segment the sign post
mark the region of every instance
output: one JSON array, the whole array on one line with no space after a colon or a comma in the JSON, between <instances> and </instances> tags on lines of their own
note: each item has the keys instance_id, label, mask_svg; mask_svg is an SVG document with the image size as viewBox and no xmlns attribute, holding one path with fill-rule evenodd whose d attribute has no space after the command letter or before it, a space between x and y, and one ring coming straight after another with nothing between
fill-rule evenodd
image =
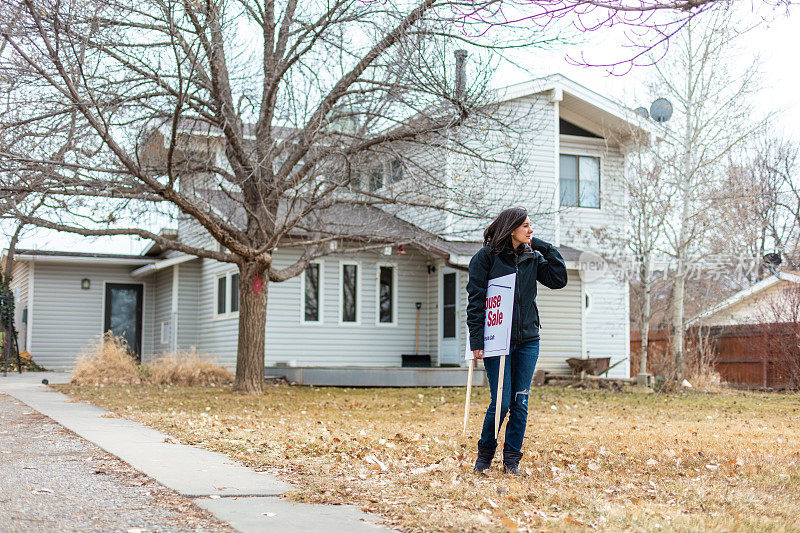
<instances>
[{"instance_id":1,"label":"sign post","mask_svg":"<svg viewBox=\"0 0 800 533\"><path fill-rule=\"evenodd\" d=\"M489 280L486 295L486 307L484 327L484 358L500 356L500 365L496 398L495 427L495 439L499 431L505 364L505 356L509 354L516 274L511 274ZM469 340L469 332L467 336L465 359L469 361L463 434L466 435L472 382L472 376L475 363Z\"/></svg>"}]
</instances>

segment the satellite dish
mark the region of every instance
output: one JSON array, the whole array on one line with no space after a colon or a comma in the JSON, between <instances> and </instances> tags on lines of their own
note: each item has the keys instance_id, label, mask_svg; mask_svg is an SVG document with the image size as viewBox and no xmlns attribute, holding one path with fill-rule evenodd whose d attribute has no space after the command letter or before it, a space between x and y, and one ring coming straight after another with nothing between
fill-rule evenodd
<instances>
[{"instance_id":1,"label":"satellite dish","mask_svg":"<svg viewBox=\"0 0 800 533\"><path fill-rule=\"evenodd\" d=\"M642 106L638 107L633 111L637 114L645 118L646 119L650 117L648 110L645 107Z\"/></svg>"},{"instance_id":2,"label":"satellite dish","mask_svg":"<svg viewBox=\"0 0 800 533\"><path fill-rule=\"evenodd\" d=\"M763 256L763 260L766 265L776 267L774 266L779 266L782 262L781 254L778 252L774 252L772 253L768 253Z\"/></svg>"},{"instance_id":3,"label":"satellite dish","mask_svg":"<svg viewBox=\"0 0 800 533\"><path fill-rule=\"evenodd\" d=\"M658 98L651 104L650 111L650 115L653 120L658 123L663 123L667 121L671 118L673 111L673 105L665 98Z\"/></svg>"}]
</instances>

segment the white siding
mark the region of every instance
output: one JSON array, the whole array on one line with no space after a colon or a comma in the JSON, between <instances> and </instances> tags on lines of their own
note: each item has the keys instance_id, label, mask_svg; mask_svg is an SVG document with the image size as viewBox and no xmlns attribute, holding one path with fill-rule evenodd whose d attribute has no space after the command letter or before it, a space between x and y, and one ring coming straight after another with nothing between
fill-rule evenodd
<instances>
[{"instance_id":1,"label":"white siding","mask_svg":"<svg viewBox=\"0 0 800 533\"><path fill-rule=\"evenodd\" d=\"M536 369L565 373L570 371L565 359L581 356L581 318L580 314L581 298L581 285L578 271L568 270L568 285L562 289L556 290L549 289L540 284L538 286L537 303L541 320L540 341L540 354Z\"/></svg>"},{"instance_id":2,"label":"white siding","mask_svg":"<svg viewBox=\"0 0 800 533\"><path fill-rule=\"evenodd\" d=\"M564 289L552 290L538 283L536 300L542 325L540 332L540 353L536 368L554 372L569 373L569 367L565 360L574 357L581 357L581 318L580 314L581 296L581 283L577 270L568 270L568 284ZM466 286L467 274L463 273L461 306L463 323L465 324L467 299ZM462 341L461 352L465 351L466 329Z\"/></svg>"},{"instance_id":3,"label":"white siding","mask_svg":"<svg viewBox=\"0 0 800 533\"><path fill-rule=\"evenodd\" d=\"M159 354L169 351L171 348L171 332L173 324L171 301L172 295L172 269L164 269L156 272L149 280L153 285L154 289L154 303L153 308L154 316L152 333L153 339L154 351ZM162 342L161 334L162 324L166 324L168 333Z\"/></svg>"},{"instance_id":4,"label":"white siding","mask_svg":"<svg viewBox=\"0 0 800 533\"><path fill-rule=\"evenodd\" d=\"M454 156L451 170L455 177L455 186L459 187L459 179L466 179L466 183L478 183L483 176L487 196L483 199L484 205L493 205L495 213L505 208L519 205L528 208L537 237L553 242L555 234L555 220L553 211L555 188L556 121L553 104L547 94L538 94L505 102L496 109L497 119L509 125L501 130L495 125L485 139L477 139L473 142L477 151L490 151L491 162L480 164L467 160L470 156ZM474 221L455 221L455 228L460 236L468 240L481 240L485 223L476 226ZM516 165L499 162L512 160Z\"/></svg>"},{"instance_id":5,"label":"white siding","mask_svg":"<svg viewBox=\"0 0 800 533\"><path fill-rule=\"evenodd\" d=\"M15 311L14 322L18 332L18 342L20 350L28 350L28 325L22 321L25 310L29 308L29 281L30 267L28 263L15 261L12 267L12 274L11 287L15 297Z\"/></svg>"},{"instance_id":6,"label":"white siding","mask_svg":"<svg viewBox=\"0 0 800 533\"><path fill-rule=\"evenodd\" d=\"M611 357L611 365L629 356L630 337L628 315L629 316L627 283L617 280L611 273L607 273L602 278L584 283L584 289L590 296L590 307L585 316L586 331L585 335L587 353L588 357ZM630 361L619 364L609 372L609 376L616 377L629 377Z\"/></svg>"},{"instance_id":7,"label":"white siding","mask_svg":"<svg viewBox=\"0 0 800 533\"><path fill-rule=\"evenodd\" d=\"M31 352L36 362L51 370L68 370L72 368L79 354L103 332L104 282L119 283L140 283L128 275L134 267L83 263L60 263L41 262L34 265L34 281L32 335ZM146 333L153 329L152 318L154 314L154 291L150 281L144 281L142 356L145 360L153 354L152 336ZM81 290L81 281L84 277L90 279L91 286L89 290Z\"/></svg>"},{"instance_id":8,"label":"white siding","mask_svg":"<svg viewBox=\"0 0 800 533\"><path fill-rule=\"evenodd\" d=\"M625 223L622 214L622 209L625 195L623 185L624 157L617 147L607 145L605 140L601 139L584 138L561 135L559 153L600 157L601 161L600 176L600 190L601 200L599 209L574 207L560 208L560 233L561 243L580 249L590 249L597 250L598 246L594 234L594 229L600 229L613 231L621 229Z\"/></svg>"},{"instance_id":9,"label":"white siding","mask_svg":"<svg viewBox=\"0 0 800 533\"><path fill-rule=\"evenodd\" d=\"M429 283L427 269L428 259L412 249L407 254L387 256L376 253L361 253L345 258L357 260L360 268L360 280L358 301L361 307L361 319L358 325L340 324L339 272L340 256L324 257L324 298L322 303L323 323L305 324L301 322L300 277L269 285L266 334L266 365L281 363L314 366L400 366L402 353L414 353L416 325L416 302L423 302L420 317L421 353L426 338L430 339L429 324L434 323L427 305ZM238 317L214 318L213 312L215 279L217 274L232 270L236 267L204 259L201 269L200 322L199 348L229 366L235 365L238 330ZM395 264L398 278L397 305L398 317L396 325L376 325L377 307L376 293L377 283L377 264ZM294 256L280 250L274 257L275 266L279 268L289 265Z\"/></svg>"},{"instance_id":10,"label":"white siding","mask_svg":"<svg viewBox=\"0 0 800 533\"><path fill-rule=\"evenodd\" d=\"M180 350L187 350L198 344L200 333L200 281L201 261L193 260L179 265L179 277L177 341Z\"/></svg>"}]
</instances>

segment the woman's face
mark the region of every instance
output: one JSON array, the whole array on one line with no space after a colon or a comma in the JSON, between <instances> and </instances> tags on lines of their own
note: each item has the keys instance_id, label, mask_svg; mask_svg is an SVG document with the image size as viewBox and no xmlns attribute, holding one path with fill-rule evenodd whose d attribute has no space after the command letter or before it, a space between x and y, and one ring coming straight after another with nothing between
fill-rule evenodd
<instances>
[{"instance_id":1,"label":"woman's face","mask_svg":"<svg viewBox=\"0 0 800 533\"><path fill-rule=\"evenodd\" d=\"M519 226L512 231L511 236L513 244L515 248L521 244L530 244L532 232L531 225L529 217L526 217L525 221Z\"/></svg>"}]
</instances>

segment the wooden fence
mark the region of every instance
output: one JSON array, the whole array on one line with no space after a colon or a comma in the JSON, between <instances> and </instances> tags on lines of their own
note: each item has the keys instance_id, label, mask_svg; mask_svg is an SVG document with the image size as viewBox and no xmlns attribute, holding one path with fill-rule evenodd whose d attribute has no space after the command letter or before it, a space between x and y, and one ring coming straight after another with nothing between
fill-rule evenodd
<instances>
[{"instance_id":1,"label":"wooden fence","mask_svg":"<svg viewBox=\"0 0 800 533\"><path fill-rule=\"evenodd\" d=\"M780 388L793 387L797 377L792 375L800 365L800 353L792 354L785 351L775 353L775 343L769 341L777 334L775 329L768 330L760 326L715 326L707 330L709 342L714 354L713 365L724 381L736 386L755 388ZM648 339L648 368L655 368L654 363L669 355L669 332L664 330L650 332ZM640 332L631 332L631 378L638 373L641 342ZM686 346L697 338L697 330L694 328L687 331L685 341ZM792 327L782 325L782 329Z\"/></svg>"}]
</instances>

